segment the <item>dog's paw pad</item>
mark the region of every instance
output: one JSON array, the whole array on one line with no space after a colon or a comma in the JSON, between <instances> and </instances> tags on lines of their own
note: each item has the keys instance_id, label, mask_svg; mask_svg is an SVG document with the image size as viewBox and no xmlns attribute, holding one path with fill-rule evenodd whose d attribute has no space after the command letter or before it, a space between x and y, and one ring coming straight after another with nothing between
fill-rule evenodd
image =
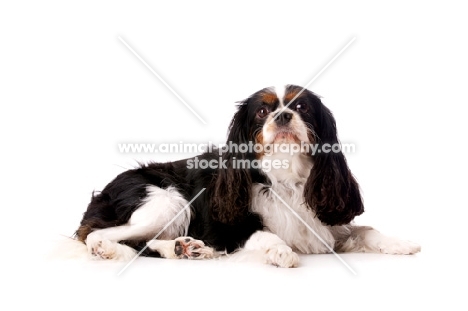
<instances>
[{"instance_id":1,"label":"dog's paw pad","mask_svg":"<svg viewBox=\"0 0 468 311\"><path fill-rule=\"evenodd\" d=\"M115 257L116 253L116 248L115 243L112 242L108 240L99 240L97 241L96 241L90 245L88 247L93 258L98 259L112 259Z\"/></svg>"},{"instance_id":2,"label":"dog's paw pad","mask_svg":"<svg viewBox=\"0 0 468 311\"><path fill-rule=\"evenodd\" d=\"M213 258L214 254L214 250L210 247L205 246L205 245L202 241L194 239L190 237L182 237L175 239L175 245L174 252L177 258L182 259L182 258L189 259L202 259Z\"/></svg>"}]
</instances>

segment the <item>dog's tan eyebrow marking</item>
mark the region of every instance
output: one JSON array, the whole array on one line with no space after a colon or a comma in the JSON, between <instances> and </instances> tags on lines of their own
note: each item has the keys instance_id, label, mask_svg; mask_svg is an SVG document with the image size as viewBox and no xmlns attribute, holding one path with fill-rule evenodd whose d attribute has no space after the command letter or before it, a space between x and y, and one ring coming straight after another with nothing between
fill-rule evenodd
<instances>
[{"instance_id":1,"label":"dog's tan eyebrow marking","mask_svg":"<svg viewBox=\"0 0 468 311\"><path fill-rule=\"evenodd\" d=\"M301 90L290 90L292 91L288 91L285 95L284 100L285 98L285 103L289 103L300 91ZM299 95L299 99L301 97L304 92L303 92Z\"/></svg>"},{"instance_id":2,"label":"dog's tan eyebrow marking","mask_svg":"<svg viewBox=\"0 0 468 311\"><path fill-rule=\"evenodd\" d=\"M278 102L279 100L276 94L268 92L266 92L261 94L261 99L263 103L270 105L272 105Z\"/></svg>"}]
</instances>

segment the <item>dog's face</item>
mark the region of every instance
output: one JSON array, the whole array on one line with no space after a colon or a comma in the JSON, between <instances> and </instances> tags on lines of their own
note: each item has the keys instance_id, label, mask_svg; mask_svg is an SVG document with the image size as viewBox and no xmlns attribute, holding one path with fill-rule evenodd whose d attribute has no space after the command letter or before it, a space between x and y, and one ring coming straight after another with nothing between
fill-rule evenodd
<instances>
[{"instance_id":1,"label":"dog's face","mask_svg":"<svg viewBox=\"0 0 468 311\"><path fill-rule=\"evenodd\" d=\"M361 214L364 210L358 185L349 169L342 151L325 153L320 151L321 147L328 145L339 145L335 120L331 112L314 93L294 85L288 85L284 87L273 87L262 89L239 103L238 110L231 122L228 135L228 143L233 143L238 145L256 143L264 145L304 144L315 144L320 152L309 155L314 163L304 187L303 197L308 207L314 210L318 218L323 222L329 225L336 225L349 223L355 216ZM218 214L218 218L223 222L228 222L240 214L248 212L251 198L252 170L240 168L231 164L240 159L246 160L263 157L262 153L244 153L235 151L226 153L223 157L231 165L225 170L221 170L215 184L214 199L214 209Z\"/></svg>"},{"instance_id":2,"label":"dog's face","mask_svg":"<svg viewBox=\"0 0 468 311\"><path fill-rule=\"evenodd\" d=\"M241 102L241 105L245 105L248 112L248 124L243 125L249 127L249 140L263 145L272 144L299 144L302 142L307 144L316 142L316 134L315 129L318 123L315 118L316 112L320 107L321 103L318 97L310 91L294 85L288 85L283 87L271 87L263 89L250 96L249 98Z\"/></svg>"}]
</instances>

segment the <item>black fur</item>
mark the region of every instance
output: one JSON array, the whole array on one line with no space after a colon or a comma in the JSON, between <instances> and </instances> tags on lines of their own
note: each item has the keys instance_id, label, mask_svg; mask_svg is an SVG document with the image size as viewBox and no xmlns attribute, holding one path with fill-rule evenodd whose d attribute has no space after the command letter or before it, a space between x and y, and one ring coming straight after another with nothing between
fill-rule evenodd
<instances>
[{"instance_id":1,"label":"black fur","mask_svg":"<svg viewBox=\"0 0 468 311\"><path fill-rule=\"evenodd\" d=\"M364 208L358 184L348 167L346 160L342 152L337 153L331 152L327 153L321 152L313 155L314 166L311 170L308 180L304 189L304 196L307 203L315 212L318 218L324 223L328 225L340 225L347 224L353 220L355 216L362 214L364 212ZM307 117L304 117L305 121L310 124L315 134L314 140L320 146L319 149L325 144L334 145L339 143L335 120L330 110L322 104L319 98L310 91L305 91L300 98L308 103L311 110ZM294 86L290 86L291 89L299 87Z\"/></svg>"},{"instance_id":2,"label":"black fur","mask_svg":"<svg viewBox=\"0 0 468 311\"><path fill-rule=\"evenodd\" d=\"M232 162L236 159L255 159L258 155L251 153L227 152L222 155L222 159L226 161L227 169L189 169L187 159L166 163L151 163L120 174L99 193L93 196L76 233L79 240L85 241L87 236L92 230L125 224L147 195L146 191L148 184L163 188L174 186L189 201L204 188L207 188L191 205L193 218L189 227L189 236L203 241L216 249L231 252L242 246L255 231L263 229L262 218L250 211L253 184L257 183L268 184L267 177L258 170L234 168ZM343 153L322 153L312 156L314 164L304 191L304 198L309 207L314 210L320 220L329 225L348 224L355 217L364 211L358 185L348 168ZM258 116L259 109L265 107L272 111L277 107L278 101L266 103L262 101L263 95L270 91L264 89L241 102L229 128L228 141L237 144L255 142L264 124L265 120ZM297 110L312 133L310 139L318 143L338 143L335 121L331 113L312 92L306 90L299 96L294 104L301 103L304 110ZM201 154L197 159L218 160L219 156L217 152ZM139 249L144 241L124 241L129 245ZM303 88L289 85L287 91L296 92Z\"/></svg>"},{"instance_id":3,"label":"black fur","mask_svg":"<svg viewBox=\"0 0 468 311\"><path fill-rule=\"evenodd\" d=\"M165 163L155 163L143 165L139 168L127 171L119 175L98 194L93 196L87 210L84 214L81 225L76 234L79 240L85 241L87 235L94 229L123 225L129 220L131 215L139 206L146 195L146 189L148 185L153 185L158 187L165 188L171 185L176 187L179 192L189 201L203 189L210 185L216 177L216 171L210 170L196 170L187 168L187 159L178 161ZM191 221L188 234L195 239L203 240L206 244L221 250L233 251L242 245L252 233L263 228L259 215L251 214L244 215L242 222L235 222L231 224L226 224L215 220L211 209L212 189L207 188L191 205L194 217ZM218 154L214 152L198 156L199 160L208 159L218 159ZM125 243L138 249L138 243L127 242Z\"/></svg>"}]
</instances>

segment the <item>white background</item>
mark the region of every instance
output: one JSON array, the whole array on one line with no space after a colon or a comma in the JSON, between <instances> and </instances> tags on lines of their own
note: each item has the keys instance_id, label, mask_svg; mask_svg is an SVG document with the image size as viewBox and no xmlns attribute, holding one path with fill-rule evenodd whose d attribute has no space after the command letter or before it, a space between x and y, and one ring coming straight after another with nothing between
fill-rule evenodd
<instances>
[{"instance_id":1,"label":"white background","mask_svg":"<svg viewBox=\"0 0 468 311\"><path fill-rule=\"evenodd\" d=\"M466 11L461 3L446 1L437 3L396 1L384 5L369 1L315 3L308 1L235 2L228 4L204 1L164 3L110 1L101 3L80 1L73 4L58 2L15 2L0 4L0 60L2 232L3 281L10 287L7 295L17 306L23 303L53 309L136 307L161 308L166 300L175 309L234 309L254 304L262 309L335 307L380 309L430 306L460 308L466 304L460 297L465 275L466 162L466 118L468 57ZM416 256L396 256L348 254L343 257L359 274L353 277L333 256L303 256L301 268L289 270L208 262L171 261L140 259L122 277L115 277L119 267L108 263L63 263L38 260L48 244L60 235L71 235L77 227L93 190L99 190L122 170L135 166L138 160L177 160L189 154L128 155L118 153L118 142L222 142L237 101L262 88L279 83L305 85L355 36L353 43L310 87L335 114L342 142L357 144L357 152L348 156L349 165L362 187L367 212L355 222L374 226L382 232L419 242L424 250ZM117 38L121 35L206 122L204 126Z\"/></svg>"}]
</instances>

